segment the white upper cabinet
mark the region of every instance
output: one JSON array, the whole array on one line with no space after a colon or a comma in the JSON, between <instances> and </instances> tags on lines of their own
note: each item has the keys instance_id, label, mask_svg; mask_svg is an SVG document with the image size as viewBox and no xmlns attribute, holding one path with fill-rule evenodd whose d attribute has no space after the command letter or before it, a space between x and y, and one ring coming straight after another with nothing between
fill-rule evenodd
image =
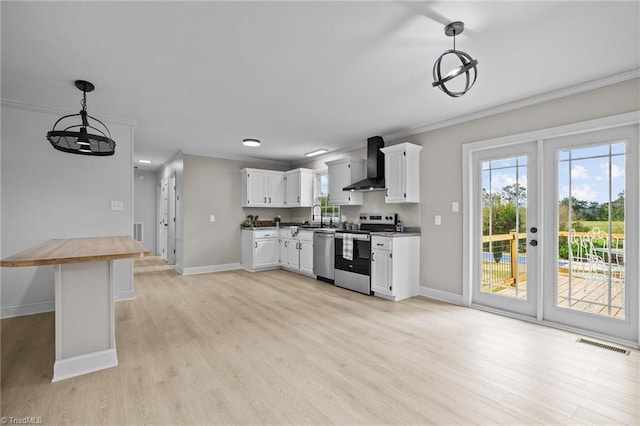
<instances>
[{"instance_id":1,"label":"white upper cabinet","mask_svg":"<svg viewBox=\"0 0 640 426\"><path fill-rule=\"evenodd\" d=\"M285 198L284 203L285 207L311 207L313 204L313 170L300 168L293 170L284 173L285 179Z\"/></svg>"},{"instance_id":2,"label":"white upper cabinet","mask_svg":"<svg viewBox=\"0 0 640 426\"><path fill-rule=\"evenodd\" d=\"M403 143L383 148L380 149L385 155L385 203L418 203L420 200L420 193L419 184L420 180L419 165L419 154L422 148L421 146L409 143Z\"/></svg>"},{"instance_id":3,"label":"white upper cabinet","mask_svg":"<svg viewBox=\"0 0 640 426\"><path fill-rule=\"evenodd\" d=\"M267 197L269 207L280 207L284 206L285 202L285 180L283 172L269 172L269 181Z\"/></svg>"},{"instance_id":4,"label":"white upper cabinet","mask_svg":"<svg viewBox=\"0 0 640 426\"><path fill-rule=\"evenodd\" d=\"M285 181L283 172L247 168L241 170L242 176L241 194L243 207L283 207L285 198Z\"/></svg>"},{"instance_id":5,"label":"white upper cabinet","mask_svg":"<svg viewBox=\"0 0 640 426\"><path fill-rule=\"evenodd\" d=\"M363 205L363 193L358 191L344 191L341 189L365 178L365 159L346 158L325 163L328 167L329 200L327 201L332 205Z\"/></svg>"}]
</instances>

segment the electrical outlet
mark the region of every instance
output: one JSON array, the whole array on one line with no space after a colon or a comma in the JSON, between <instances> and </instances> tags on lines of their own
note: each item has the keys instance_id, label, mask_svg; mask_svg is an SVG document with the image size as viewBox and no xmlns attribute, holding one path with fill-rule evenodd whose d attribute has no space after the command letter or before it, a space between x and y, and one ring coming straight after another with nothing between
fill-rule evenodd
<instances>
[{"instance_id":1,"label":"electrical outlet","mask_svg":"<svg viewBox=\"0 0 640 426\"><path fill-rule=\"evenodd\" d=\"M123 201L111 201L111 210L114 211L123 211Z\"/></svg>"}]
</instances>

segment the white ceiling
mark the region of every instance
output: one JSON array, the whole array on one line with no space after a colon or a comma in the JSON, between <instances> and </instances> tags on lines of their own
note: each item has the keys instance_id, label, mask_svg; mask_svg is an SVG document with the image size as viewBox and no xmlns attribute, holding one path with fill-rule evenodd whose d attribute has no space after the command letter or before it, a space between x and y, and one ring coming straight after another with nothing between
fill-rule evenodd
<instances>
[{"instance_id":1,"label":"white ceiling","mask_svg":"<svg viewBox=\"0 0 640 426\"><path fill-rule=\"evenodd\" d=\"M88 97L88 110L91 115L117 117L138 121L135 139L135 157L153 159L153 169L181 149L188 154L295 161L316 148L340 150L364 146L367 136L408 134L413 129L571 86L640 68L640 2L402 2L396 1L354 2L301 1L291 2L2 2L2 43L1 82L2 98L53 108L75 109L82 94L72 85L75 79L87 79L97 86ZM457 47L479 60L477 84L463 97L454 99L431 87L433 63L442 52L452 47L452 39L443 35L444 24L456 20L465 21L466 31L457 38ZM242 138L259 138L264 142L260 148L242 147Z\"/></svg>"}]
</instances>

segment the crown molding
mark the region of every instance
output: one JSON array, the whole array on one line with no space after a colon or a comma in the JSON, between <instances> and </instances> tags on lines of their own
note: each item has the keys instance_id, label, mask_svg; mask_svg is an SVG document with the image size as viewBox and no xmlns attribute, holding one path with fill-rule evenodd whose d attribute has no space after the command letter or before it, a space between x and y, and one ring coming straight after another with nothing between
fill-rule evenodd
<instances>
[{"instance_id":1,"label":"crown molding","mask_svg":"<svg viewBox=\"0 0 640 426\"><path fill-rule=\"evenodd\" d=\"M522 108L581 93L622 82L636 78L640 78L640 68L636 68L631 70L582 83L508 103L445 120L430 123L419 127L390 134L384 135L385 140L393 140L415 135L425 132L464 123L470 121Z\"/></svg>"},{"instance_id":2,"label":"crown molding","mask_svg":"<svg viewBox=\"0 0 640 426\"><path fill-rule=\"evenodd\" d=\"M1 106L17 109L35 112L45 113L55 115L64 115L77 113L79 111L63 108L58 108L47 106L39 105L11 99L6 99L2 98L0 101ZM96 115L94 116L104 122L111 124L130 126L134 128L138 126L138 122L139 121L104 115Z\"/></svg>"}]
</instances>

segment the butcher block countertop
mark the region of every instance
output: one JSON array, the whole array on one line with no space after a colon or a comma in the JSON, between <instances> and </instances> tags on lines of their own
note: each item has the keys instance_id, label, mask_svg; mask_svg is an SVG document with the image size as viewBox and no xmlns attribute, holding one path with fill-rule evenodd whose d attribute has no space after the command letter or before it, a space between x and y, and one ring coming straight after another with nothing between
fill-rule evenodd
<instances>
[{"instance_id":1,"label":"butcher block countertop","mask_svg":"<svg viewBox=\"0 0 640 426\"><path fill-rule=\"evenodd\" d=\"M117 237L94 237L88 238L54 239L50 240L0 261L0 267L21 267L75 263L104 261L148 256L151 252L141 244L129 236L119 236Z\"/></svg>"}]
</instances>

